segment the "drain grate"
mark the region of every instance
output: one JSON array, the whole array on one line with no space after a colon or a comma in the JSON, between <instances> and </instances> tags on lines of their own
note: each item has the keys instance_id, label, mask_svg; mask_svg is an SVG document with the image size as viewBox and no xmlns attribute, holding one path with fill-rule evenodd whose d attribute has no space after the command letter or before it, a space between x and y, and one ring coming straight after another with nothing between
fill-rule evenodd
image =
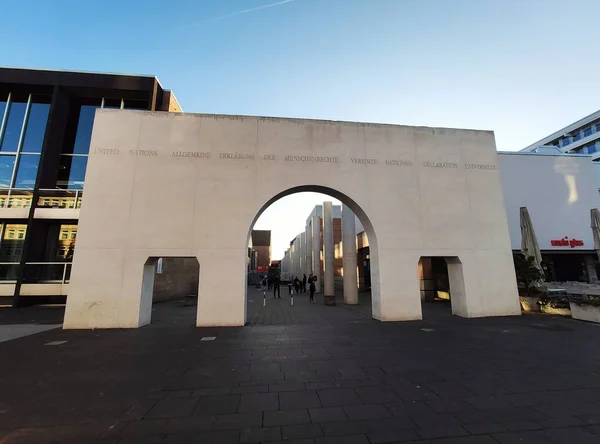
<instances>
[{"instance_id":1,"label":"drain grate","mask_svg":"<svg viewBox=\"0 0 600 444\"><path fill-rule=\"evenodd\" d=\"M210 336L208 337L203 337L202 336L201 341L213 341L217 338L214 336Z\"/></svg>"},{"instance_id":2,"label":"drain grate","mask_svg":"<svg viewBox=\"0 0 600 444\"><path fill-rule=\"evenodd\" d=\"M50 346L56 346L61 345L67 342L68 341L52 341L45 344L43 345Z\"/></svg>"}]
</instances>

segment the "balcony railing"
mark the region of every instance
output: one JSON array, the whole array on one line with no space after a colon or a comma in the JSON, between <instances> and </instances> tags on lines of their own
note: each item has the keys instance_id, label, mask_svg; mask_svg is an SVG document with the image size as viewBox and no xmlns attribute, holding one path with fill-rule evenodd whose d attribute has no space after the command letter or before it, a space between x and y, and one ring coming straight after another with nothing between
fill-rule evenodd
<instances>
[{"instance_id":1,"label":"balcony railing","mask_svg":"<svg viewBox=\"0 0 600 444\"><path fill-rule=\"evenodd\" d=\"M17 189L0 189L0 208L30 208L32 200L33 192L32 190Z\"/></svg>"},{"instance_id":2,"label":"balcony railing","mask_svg":"<svg viewBox=\"0 0 600 444\"><path fill-rule=\"evenodd\" d=\"M23 283L69 283L72 265L72 262L27 262L25 265Z\"/></svg>"},{"instance_id":3,"label":"balcony railing","mask_svg":"<svg viewBox=\"0 0 600 444\"><path fill-rule=\"evenodd\" d=\"M23 283L28 284L33 284L54 283L65 284L69 283L72 265L72 262L27 262L24 269ZM0 262L0 284L10 284L16 282L18 270L20 262Z\"/></svg>"},{"instance_id":4,"label":"balcony railing","mask_svg":"<svg viewBox=\"0 0 600 444\"><path fill-rule=\"evenodd\" d=\"M78 209L81 207L83 191L79 190L49 189L40 189L39 196L36 208ZM33 190L19 189L0 189L0 208L27 208L31 207L33 196Z\"/></svg>"},{"instance_id":5,"label":"balcony railing","mask_svg":"<svg viewBox=\"0 0 600 444\"><path fill-rule=\"evenodd\" d=\"M83 192L79 190L46 189L41 189L39 195L37 206L39 208L49 208L72 209L78 209L81 207L81 203Z\"/></svg>"}]
</instances>

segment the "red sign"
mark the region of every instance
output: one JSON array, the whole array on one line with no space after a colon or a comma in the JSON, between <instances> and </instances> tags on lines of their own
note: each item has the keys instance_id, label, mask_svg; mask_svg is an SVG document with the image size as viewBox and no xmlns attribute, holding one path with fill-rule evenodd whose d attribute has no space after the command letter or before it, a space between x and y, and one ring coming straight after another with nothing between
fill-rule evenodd
<instances>
[{"instance_id":1,"label":"red sign","mask_svg":"<svg viewBox=\"0 0 600 444\"><path fill-rule=\"evenodd\" d=\"M585 246L583 240L571 239L567 238L569 237L564 237L563 239L557 240L551 240L551 246L562 247L570 247L572 248Z\"/></svg>"},{"instance_id":2,"label":"red sign","mask_svg":"<svg viewBox=\"0 0 600 444\"><path fill-rule=\"evenodd\" d=\"M266 272L268 271L268 267L264 266L259 266L258 268L257 266L257 271L260 272Z\"/></svg>"}]
</instances>

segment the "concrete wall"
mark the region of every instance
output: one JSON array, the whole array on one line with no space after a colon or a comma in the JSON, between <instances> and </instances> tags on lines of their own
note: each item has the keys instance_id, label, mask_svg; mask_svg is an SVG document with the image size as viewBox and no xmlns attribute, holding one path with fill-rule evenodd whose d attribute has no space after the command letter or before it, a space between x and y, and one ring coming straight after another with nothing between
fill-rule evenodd
<instances>
[{"instance_id":1,"label":"concrete wall","mask_svg":"<svg viewBox=\"0 0 600 444\"><path fill-rule=\"evenodd\" d=\"M596 184L595 166L589 156L547 155L518 153L499 153L500 174L504 195L512 249L520 251L521 243L519 208L524 205L528 209L541 250L556 251L566 250L571 251L593 250L593 238L591 228L590 209L600 207L600 197ZM583 240L584 245L576 248L551 246L551 241L565 238Z\"/></svg>"},{"instance_id":2,"label":"concrete wall","mask_svg":"<svg viewBox=\"0 0 600 444\"><path fill-rule=\"evenodd\" d=\"M593 167L595 175L596 185L597 189L600 190L600 162L593 162Z\"/></svg>"},{"instance_id":3,"label":"concrete wall","mask_svg":"<svg viewBox=\"0 0 600 444\"><path fill-rule=\"evenodd\" d=\"M83 202L64 328L135 328L150 321L151 309L146 282L154 266L148 257L189 256L198 258L200 269L197 326L243 326L246 318L246 272L247 238L260 212L281 197L299 191L324 192L348 205L364 224L370 243L373 318L385 321L420 319L422 315L417 267L420 256L452 256L453 283L460 291L452 291L456 314L467 317L520 314L493 132L288 119L140 112L129 110L99 110L96 115L86 176L86 196Z\"/></svg>"}]
</instances>

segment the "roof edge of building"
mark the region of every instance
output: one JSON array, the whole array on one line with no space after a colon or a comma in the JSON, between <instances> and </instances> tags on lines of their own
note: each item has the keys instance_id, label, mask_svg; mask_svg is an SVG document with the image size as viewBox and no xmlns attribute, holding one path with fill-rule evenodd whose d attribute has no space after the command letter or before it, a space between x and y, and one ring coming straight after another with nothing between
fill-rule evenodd
<instances>
[{"instance_id":1,"label":"roof edge of building","mask_svg":"<svg viewBox=\"0 0 600 444\"><path fill-rule=\"evenodd\" d=\"M552 140L560 137L574 129L583 126L588 123L592 121L600 118L600 110L598 110L559 130L520 150L521 151L526 151L531 150L544 145Z\"/></svg>"},{"instance_id":2,"label":"roof edge of building","mask_svg":"<svg viewBox=\"0 0 600 444\"><path fill-rule=\"evenodd\" d=\"M62 69L40 68L35 68L16 66L6 66L2 65L4 66L0 66L0 70L12 70L33 71L53 73L66 73L88 75L106 75L110 76L131 77L152 78L156 80L162 88L162 86L158 78L156 75L148 74L123 73L111 72L91 71L71 69Z\"/></svg>"}]
</instances>

